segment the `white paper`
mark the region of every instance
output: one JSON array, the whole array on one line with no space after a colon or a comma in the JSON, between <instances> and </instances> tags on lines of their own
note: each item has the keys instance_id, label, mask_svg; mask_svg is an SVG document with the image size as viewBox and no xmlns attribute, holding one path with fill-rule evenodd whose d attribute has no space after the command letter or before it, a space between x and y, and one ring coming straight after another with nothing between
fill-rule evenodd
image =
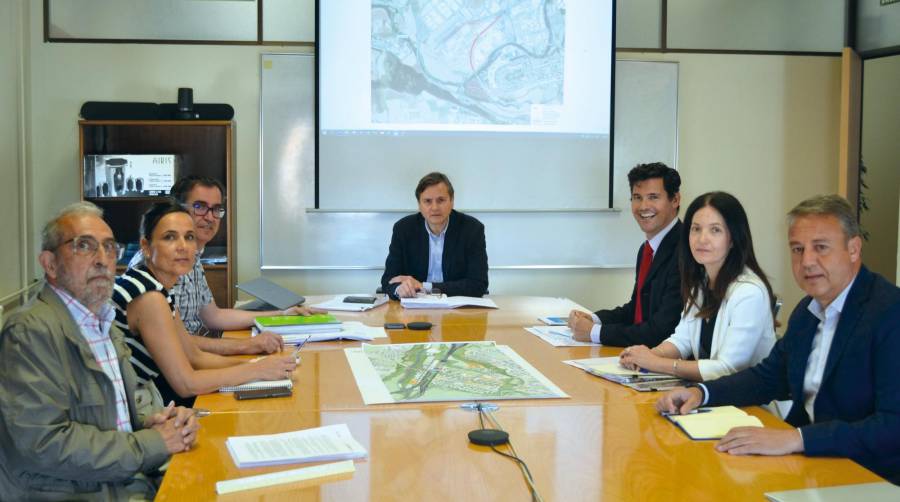
<instances>
[{"instance_id":1,"label":"white paper","mask_svg":"<svg viewBox=\"0 0 900 502\"><path fill-rule=\"evenodd\" d=\"M369 296L366 294L348 294L346 295L338 295L329 300L310 306L332 311L364 312L385 304L389 299L387 295L376 295L376 300L374 304L344 303L343 300L348 296Z\"/></svg>"},{"instance_id":2,"label":"white paper","mask_svg":"<svg viewBox=\"0 0 900 502\"><path fill-rule=\"evenodd\" d=\"M346 321L341 324L341 330L325 333L300 334L282 333L281 336L285 344L292 345L296 345L309 338L309 342L315 342L339 340L371 341L377 338L387 338L387 334L384 328L380 326L368 326L360 322L354 321ZM260 333L255 327L251 331L252 336L256 336Z\"/></svg>"},{"instance_id":3,"label":"white paper","mask_svg":"<svg viewBox=\"0 0 900 502\"><path fill-rule=\"evenodd\" d=\"M543 317L539 317L538 320L549 326L567 326L567 316L545 316Z\"/></svg>"},{"instance_id":4,"label":"white paper","mask_svg":"<svg viewBox=\"0 0 900 502\"><path fill-rule=\"evenodd\" d=\"M462 296L447 297L446 295L424 295L411 298L401 298L401 304L404 308L415 309L449 309L467 306L468 307L498 308L492 299Z\"/></svg>"},{"instance_id":5,"label":"white paper","mask_svg":"<svg viewBox=\"0 0 900 502\"><path fill-rule=\"evenodd\" d=\"M661 373L657 373L641 370L632 370L622 367L619 363L619 357L613 356L611 357L593 358L573 360L566 360L562 362L570 365L596 374L600 374L620 376L663 376L673 378L672 376Z\"/></svg>"},{"instance_id":6,"label":"white paper","mask_svg":"<svg viewBox=\"0 0 900 502\"><path fill-rule=\"evenodd\" d=\"M228 437L226 445L235 463L239 468L296 463L351 459L364 457L368 454L364 447L353 438L346 424L338 424L278 434Z\"/></svg>"},{"instance_id":7,"label":"white paper","mask_svg":"<svg viewBox=\"0 0 900 502\"><path fill-rule=\"evenodd\" d=\"M221 495L250 489L261 488L337 475L355 472L355 466L352 460L343 461L293 469L277 472L220 481L216 483L216 492Z\"/></svg>"},{"instance_id":8,"label":"white paper","mask_svg":"<svg viewBox=\"0 0 900 502\"><path fill-rule=\"evenodd\" d=\"M594 346L599 345L589 342L576 341L572 336L571 331L568 327L546 326L532 326L534 327L523 328L530 333L540 338L555 347L580 346Z\"/></svg>"}]
</instances>

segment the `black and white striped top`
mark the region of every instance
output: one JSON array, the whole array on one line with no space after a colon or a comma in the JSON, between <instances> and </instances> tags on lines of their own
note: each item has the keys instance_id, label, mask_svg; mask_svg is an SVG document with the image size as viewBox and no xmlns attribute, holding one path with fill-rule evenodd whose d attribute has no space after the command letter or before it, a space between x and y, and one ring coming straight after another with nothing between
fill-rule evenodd
<instances>
[{"instance_id":1,"label":"black and white striped top","mask_svg":"<svg viewBox=\"0 0 900 502\"><path fill-rule=\"evenodd\" d=\"M161 374L160 370L153 358L145 346L140 334L131 332L128 325L127 314L127 307L130 302L148 292L158 291L165 297L174 318L175 314L174 299L172 294L149 272L143 263L136 267L127 269L124 274L116 278L112 296L112 300L115 310L115 318L114 323L126 336L125 340L132 352L130 359L140 383L145 385L149 381L154 381L165 403L174 400L178 402L182 401Z\"/></svg>"}]
</instances>

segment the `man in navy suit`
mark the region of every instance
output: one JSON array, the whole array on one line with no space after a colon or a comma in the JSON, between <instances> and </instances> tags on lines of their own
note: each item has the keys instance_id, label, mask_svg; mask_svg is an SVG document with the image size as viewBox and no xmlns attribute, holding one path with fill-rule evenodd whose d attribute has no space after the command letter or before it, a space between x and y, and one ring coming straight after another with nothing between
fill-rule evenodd
<instances>
[{"instance_id":1,"label":"man in navy suit","mask_svg":"<svg viewBox=\"0 0 900 502\"><path fill-rule=\"evenodd\" d=\"M473 217L453 210L454 188L445 174L433 172L426 175L419 181L415 192L420 212L400 219L394 226L384 273L381 280L382 290L393 298L412 297L419 292L431 293L439 291L449 296L471 296L480 297L487 293L488 283L488 269L484 225Z\"/></svg>"},{"instance_id":2,"label":"man in navy suit","mask_svg":"<svg viewBox=\"0 0 900 502\"><path fill-rule=\"evenodd\" d=\"M797 283L809 295L800 302L791 315L785 335L774 347L768 357L754 367L695 387L677 389L663 396L656 405L659 411L685 413L700 405L757 405L790 397L793 403L786 420L794 429L743 427L733 428L716 446L717 450L734 454L778 455L802 452L810 456L835 456L848 457L895 483L900 483L900 363L900 289L862 265L860 230L852 207L841 197L831 195L811 198L801 203L788 214L793 274Z\"/></svg>"},{"instance_id":3,"label":"man in navy suit","mask_svg":"<svg viewBox=\"0 0 900 502\"><path fill-rule=\"evenodd\" d=\"M658 162L638 165L628 173L631 196L631 208L633 216L646 237L637 253L636 279L630 301L624 305L592 314L578 310L570 311L568 323L576 340L614 346L644 345L654 347L669 337L678 323L683 305L681 296L677 252L682 230L678 215L680 207L680 176L676 170Z\"/></svg>"}]
</instances>

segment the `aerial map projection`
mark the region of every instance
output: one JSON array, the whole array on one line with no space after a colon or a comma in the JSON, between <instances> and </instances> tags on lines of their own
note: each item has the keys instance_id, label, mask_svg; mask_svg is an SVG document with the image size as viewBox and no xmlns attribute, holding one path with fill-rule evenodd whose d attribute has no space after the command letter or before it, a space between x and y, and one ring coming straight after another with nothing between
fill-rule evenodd
<instances>
[{"instance_id":1,"label":"aerial map projection","mask_svg":"<svg viewBox=\"0 0 900 502\"><path fill-rule=\"evenodd\" d=\"M360 347L344 349L366 404L489 399L527 399L568 397L562 391L508 347L496 345L492 342L459 342L380 345L364 344Z\"/></svg>"},{"instance_id":2,"label":"aerial map projection","mask_svg":"<svg viewBox=\"0 0 900 502\"><path fill-rule=\"evenodd\" d=\"M561 0L371 0L371 119L373 123L392 124L440 124L452 129L468 125L554 125L559 115L564 97L565 2Z\"/></svg>"}]
</instances>

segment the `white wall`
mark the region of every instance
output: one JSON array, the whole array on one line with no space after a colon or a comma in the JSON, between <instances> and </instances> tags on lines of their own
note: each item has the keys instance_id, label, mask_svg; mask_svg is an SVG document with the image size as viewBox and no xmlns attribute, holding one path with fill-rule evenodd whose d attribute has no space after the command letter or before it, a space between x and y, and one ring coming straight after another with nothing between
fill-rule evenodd
<instances>
[{"instance_id":1,"label":"white wall","mask_svg":"<svg viewBox=\"0 0 900 502\"><path fill-rule=\"evenodd\" d=\"M23 52L22 42L23 24L22 2L18 0L0 2L0 76L0 156L0 226L4 243L0 248L0 298L18 290L24 285L22 281L27 274L21 270L24 252L21 245L24 235L20 217L22 213L20 205L23 201L21 186L23 181L21 176L22 158L20 151L22 129L21 96L21 78L23 73L20 69Z\"/></svg>"},{"instance_id":2,"label":"white wall","mask_svg":"<svg viewBox=\"0 0 900 502\"><path fill-rule=\"evenodd\" d=\"M680 60L679 151L686 203L705 190L722 189L733 192L747 205L761 263L790 307L801 297L790 277L783 214L806 195L836 191L840 65L836 58L716 55L638 55L630 53L619 57ZM279 51L273 47L76 44L43 44L40 10L31 14L30 86L33 192L35 199L34 229L59 208L78 198L77 122L79 106L87 100L174 102L177 86L193 87L196 102L230 102L236 110L236 184L238 281L258 275L258 111L259 53ZM492 270L490 291L500 294L528 294L570 297L590 308L618 304L626 299L633 283L633 270ZM371 291L377 284L381 271L294 271L266 273L280 282L305 294L347 291Z\"/></svg>"},{"instance_id":3,"label":"white wall","mask_svg":"<svg viewBox=\"0 0 900 502\"><path fill-rule=\"evenodd\" d=\"M868 187L864 189L869 202L869 209L861 214L861 224L869 234L869 240L864 245L864 261L870 268L890 278L897 274L898 232L897 206L900 199L900 142L898 138L898 126L900 122L900 99L896 98L900 79L900 55L868 60L864 62L861 146L862 158L868 170L864 180Z\"/></svg>"}]
</instances>

